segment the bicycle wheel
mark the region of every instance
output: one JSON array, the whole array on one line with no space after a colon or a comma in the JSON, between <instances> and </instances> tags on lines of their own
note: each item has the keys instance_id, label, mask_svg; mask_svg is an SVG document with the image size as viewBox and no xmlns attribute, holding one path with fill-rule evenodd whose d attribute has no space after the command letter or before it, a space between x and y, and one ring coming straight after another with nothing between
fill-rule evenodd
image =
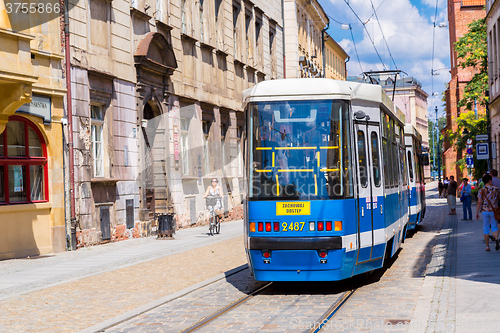
<instances>
[{"instance_id":1,"label":"bicycle wheel","mask_svg":"<svg viewBox=\"0 0 500 333\"><path fill-rule=\"evenodd\" d=\"M214 225L215 220L214 216L212 213L209 219L209 233L212 237L214 235L215 223Z\"/></svg>"},{"instance_id":2,"label":"bicycle wheel","mask_svg":"<svg viewBox=\"0 0 500 333\"><path fill-rule=\"evenodd\" d=\"M220 232L220 220L219 216L216 215L215 220L215 230L217 231L215 231L218 235Z\"/></svg>"}]
</instances>

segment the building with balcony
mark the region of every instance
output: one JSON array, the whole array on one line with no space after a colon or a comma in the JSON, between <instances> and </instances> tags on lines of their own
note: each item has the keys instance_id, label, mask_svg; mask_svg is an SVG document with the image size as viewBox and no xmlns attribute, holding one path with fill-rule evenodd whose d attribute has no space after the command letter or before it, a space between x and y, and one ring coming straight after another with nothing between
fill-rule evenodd
<instances>
[{"instance_id":1,"label":"building with balcony","mask_svg":"<svg viewBox=\"0 0 500 333\"><path fill-rule=\"evenodd\" d=\"M71 64L75 179L75 211L79 246L148 235L156 228L155 215L173 213L179 228L203 221L206 211L203 195L212 178L217 178L224 191L223 199L226 215L238 217L243 193L242 137L244 129L241 95L243 90L263 80L283 77L283 29L281 1L177 0L91 0L83 2L75 0L70 15Z\"/></svg>"}]
</instances>

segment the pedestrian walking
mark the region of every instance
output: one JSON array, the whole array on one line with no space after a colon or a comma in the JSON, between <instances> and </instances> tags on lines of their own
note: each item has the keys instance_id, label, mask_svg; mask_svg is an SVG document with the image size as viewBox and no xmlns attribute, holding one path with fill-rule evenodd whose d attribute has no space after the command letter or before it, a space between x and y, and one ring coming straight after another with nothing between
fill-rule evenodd
<instances>
[{"instance_id":1,"label":"pedestrian walking","mask_svg":"<svg viewBox=\"0 0 500 333\"><path fill-rule=\"evenodd\" d=\"M490 174L492 177L492 182L493 186L496 186L500 191L500 179L498 177L498 171L496 169L492 169L490 172Z\"/></svg>"},{"instance_id":2,"label":"pedestrian walking","mask_svg":"<svg viewBox=\"0 0 500 333\"><path fill-rule=\"evenodd\" d=\"M454 178L453 174L452 176L451 174L450 179L448 186L448 198L447 196L448 207L450 208L450 212L449 215L456 215L456 195L458 183L454 180Z\"/></svg>"},{"instance_id":3,"label":"pedestrian walking","mask_svg":"<svg viewBox=\"0 0 500 333\"><path fill-rule=\"evenodd\" d=\"M438 183L439 198L442 198L444 187L443 183L442 183L440 179Z\"/></svg>"},{"instance_id":4,"label":"pedestrian walking","mask_svg":"<svg viewBox=\"0 0 500 333\"><path fill-rule=\"evenodd\" d=\"M447 193L449 182L448 177L445 177L444 181L443 182L444 189L443 191L444 197L447 197Z\"/></svg>"},{"instance_id":5,"label":"pedestrian walking","mask_svg":"<svg viewBox=\"0 0 500 333\"><path fill-rule=\"evenodd\" d=\"M464 196L463 205L463 220L472 220L472 210L471 205L472 201L471 192L471 186L468 182L468 178L463 178L463 180L461 192L461 196Z\"/></svg>"},{"instance_id":6,"label":"pedestrian walking","mask_svg":"<svg viewBox=\"0 0 500 333\"><path fill-rule=\"evenodd\" d=\"M482 174L481 179L478 183L477 187L479 188L477 189L482 189L485 185L482 179L482 177L483 177L489 172L484 171Z\"/></svg>"},{"instance_id":7,"label":"pedestrian walking","mask_svg":"<svg viewBox=\"0 0 500 333\"><path fill-rule=\"evenodd\" d=\"M483 234L486 246L486 251L490 251L489 244L489 233L491 228L493 236L495 240L495 248L497 251L500 249L498 224L494 216L494 209L498 207L499 189L493 185L492 180L492 176L487 173L482 179L485 186L478 193L478 198L476 218L478 221L480 218L479 213L482 213L483 225Z\"/></svg>"}]
</instances>

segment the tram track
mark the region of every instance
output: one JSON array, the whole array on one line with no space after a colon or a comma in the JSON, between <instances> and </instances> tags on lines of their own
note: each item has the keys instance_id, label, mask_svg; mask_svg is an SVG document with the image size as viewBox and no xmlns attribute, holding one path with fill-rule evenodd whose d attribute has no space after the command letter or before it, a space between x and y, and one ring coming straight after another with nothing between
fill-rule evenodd
<instances>
[{"instance_id":1,"label":"tram track","mask_svg":"<svg viewBox=\"0 0 500 333\"><path fill-rule=\"evenodd\" d=\"M210 323L222 315L230 311L236 307L246 302L252 298L257 294L261 292L271 286L273 282L270 282L265 285L257 289L245 296L241 298L222 308L210 315L193 324L189 327L184 330L180 331L180 333L188 333L193 332Z\"/></svg>"},{"instance_id":2,"label":"tram track","mask_svg":"<svg viewBox=\"0 0 500 333\"><path fill-rule=\"evenodd\" d=\"M255 290L226 306L225 306L218 310L194 323L187 328L180 331L179 333L190 333L201 329L213 322L220 317L249 301L257 295L268 289L274 282L270 282ZM358 288L357 287L343 292L341 294L332 304L319 318L319 320L313 322L316 324L310 329L305 332L313 333L320 332L325 326L339 311L348 301Z\"/></svg>"},{"instance_id":3,"label":"tram track","mask_svg":"<svg viewBox=\"0 0 500 333\"><path fill-rule=\"evenodd\" d=\"M274 330L278 328L283 329L301 330L307 332L319 332L327 329L335 316L339 313L340 309L345 309L355 291L364 285L365 279L356 278L347 280L349 284L333 282L298 283L284 282L255 283L246 268L233 273L234 277L224 285L220 279L195 289L188 293L166 302L162 302L153 307L139 311L133 316L128 316L117 322L92 332L126 332L132 328L153 323L160 325L164 331L174 331L183 333L192 332L216 332L223 328L229 331L241 331L249 332ZM197 314L190 311L191 304L195 305ZM243 293L234 298L238 292ZM227 298L226 303L222 300Z\"/></svg>"},{"instance_id":4,"label":"tram track","mask_svg":"<svg viewBox=\"0 0 500 333\"><path fill-rule=\"evenodd\" d=\"M338 312L347 302L357 289L355 288L348 291L344 292L340 298L335 302L332 305L320 318L318 327L314 327L307 331L309 333L316 333L321 331L325 326Z\"/></svg>"}]
</instances>

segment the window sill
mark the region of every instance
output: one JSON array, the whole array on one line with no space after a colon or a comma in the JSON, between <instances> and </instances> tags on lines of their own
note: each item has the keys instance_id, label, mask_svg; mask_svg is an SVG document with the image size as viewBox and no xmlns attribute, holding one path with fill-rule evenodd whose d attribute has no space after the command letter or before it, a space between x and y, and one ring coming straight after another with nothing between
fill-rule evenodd
<instances>
[{"instance_id":1,"label":"window sill","mask_svg":"<svg viewBox=\"0 0 500 333\"><path fill-rule=\"evenodd\" d=\"M156 25L168 31L170 31L174 28L172 26L160 20L155 20Z\"/></svg>"},{"instance_id":2,"label":"window sill","mask_svg":"<svg viewBox=\"0 0 500 333\"><path fill-rule=\"evenodd\" d=\"M181 38L192 41L193 43L198 41L195 37L190 35L186 33L182 33L181 36Z\"/></svg>"},{"instance_id":3,"label":"window sill","mask_svg":"<svg viewBox=\"0 0 500 333\"><path fill-rule=\"evenodd\" d=\"M199 180L199 177L193 176L183 176L180 178L184 181L195 181Z\"/></svg>"},{"instance_id":4,"label":"window sill","mask_svg":"<svg viewBox=\"0 0 500 333\"><path fill-rule=\"evenodd\" d=\"M140 19L147 21L151 20L152 16L136 8L132 7L130 7L130 10L131 16L136 16Z\"/></svg>"},{"instance_id":5,"label":"window sill","mask_svg":"<svg viewBox=\"0 0 500 333\"><path fill-rule=\"evenodd\" d=\"M43 210L48 210L52 208L52 204L49 202L38 202L40 203L16 204L4 205L0 206L0 213L22 212L34 211Z\"/></svg>"},{"instance_id":6,"label":"window sill","mask_svg":"<svg viewBox=\"0 0 500 333\"><path fill-rule=\"evenodd\" d=\"M91 184L109 184L113 185L116 184L119 180L120 179L112 178L92 178L91 180Z\"/></svg>"}]
</instances>

